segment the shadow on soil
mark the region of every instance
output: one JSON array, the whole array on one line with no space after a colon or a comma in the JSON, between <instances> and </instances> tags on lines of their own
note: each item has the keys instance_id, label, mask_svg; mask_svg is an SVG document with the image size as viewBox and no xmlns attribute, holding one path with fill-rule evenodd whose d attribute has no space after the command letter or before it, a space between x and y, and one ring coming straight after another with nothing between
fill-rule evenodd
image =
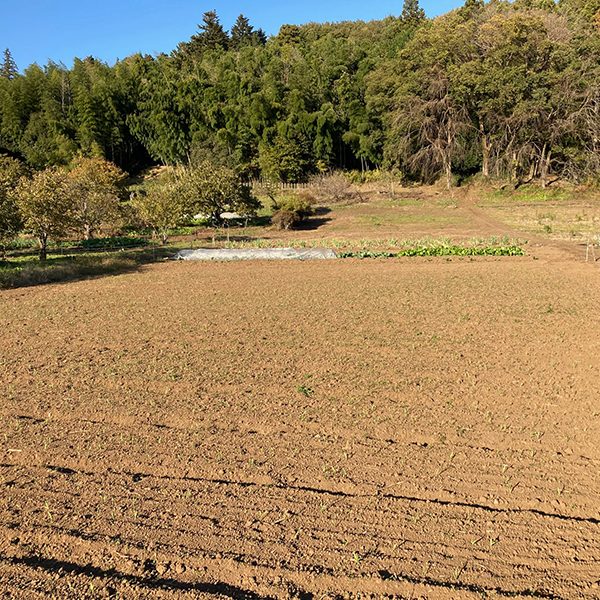
<instances>
[{"instance_id":1,"label":"shadow on soil","mask_svg":"<svg viewBox=\"0 0 600 600\"><path fill-rule=\"evenodd\" d=\"M43 569L50 572L57 572L79 574L129 582L149 589L156 588L172 590L188 590L216 594L222 594L234 599L241 598L260 600L270 599L225 583L186 583L167 578L157 578L153 575L155 566L152 560L146 560L141 567L149 573L148 577L124 574L113 569L106 571L95 567L83 566L67 562L30 556L28 557L3 559L10 563ZM546 590L532 589L515 591L498 588L489 589L473 584L464 584L425 577L417 577L381 570L377 572L382 581L396 581L437 587L442 589L467 591L480 594L484 597L491 591L499 597L518 597L545 598L555 600L563 600L561 596L557 596ZM407 502L426 502L446 506L459 506L480 509L487 512L498 513L509 511L515 513L531 513L550 518L576 522L600 523L600 519L568 516L531 509L512 508L508 509L494 508L482 504L425 499L417 497L383 493L382 497ZM255 487L254 483L191 477L174 477L114 470L109 468L109 473L117 473L130 477L134 484L148 478L175 480L182 480L245 487ZM368 495L326 490L309 486L274 485L277 489L294 490L338 497L355 498ZM96 535L56 527L60 530L70 536L86 539L96 539ZM71 469L52 465L45 465L49 470L69 476L78 472ZM319 565L313 565L308 569L312 572L335 577L334 572ZM224 558L247 564L248 557L232 553ZM312 600L315 596L309 592L296 590L297 598ZM270 564L261 564L265 568L272 568ZM254 561L249 563L258 566ZM99 541L106 538L98 537ZM94 474L81 472L86 475ZM1 464L6 467L11 465Z\"/></svg>"},{"instance_id":2,"label":"shadow on soil","mask_svg":"<svg viewBox=\"0 0 600 600\"><path fill-rule=\"evenodd\" d=\"M331 212L331 209L327 207L316 207L315 209L314 216L301 223L297 228L299 230L310 231L315 230L322 226L332 219L324 215L326 215Z\"/></svg>"},{"instance_id":3,"label":"shadow on soil","mask_svg":"<svg viewBox=\"0 0 600 600\"><path fill-rule=\"evenodd\" d=\"M79 565L75 563L41 558L34 555L20 558L5 558L4 562L17 566L24 566L32 568L40 568L49 573L79 575L101 578L106 581L108 592L110 596L116 595L117 591L109 583L126 582L146 589L181 590L223 595L236 600L271 600L271 597L260 596L250 591L224 583L187 583L167 578L143 577L121 573L113 569L105 570L96 567ZM147 561L144 565L145 570L152 571L154 566L152 561Z\"/></svg>"},{"instance_id":4,"label":"shadow on soil","mask_svg":"<svg viewBox=\"0 0 600 600\"><path fill-rule=\"evenodd\" d=\"M544 517L562 520L570 522L582 522L594 524L600 524L600 518L572 516L546 512L538 509L520 508L495 508L481 504L462 502L457 501L453 502L442 500L417 498L417 497L388 494L383 493L381 497L399 501L416 502L446 506L453 506L477 509L492 513L521 513L534 514ZM217 479L209 479L189 477L175 478L164 475L160 476L150 474L130 473L133 481L138 482L147 477L171 480L177 479L191 481L209 483L216 483L222 485L233 485L241 487L255 487L255 483L240 482ZM352 494L344 492L327 490L306 486L300 486L271 484L271 487L284 490L294 489L301 491L347 498L370 497L366 494ZM115 472L109 468L108 472Z\"/></svg>"},{"instance_id":5,"label":"shadow on soil","mask_svg":"<svg viewBox=\"0 0 600 600\"><path fill-rule=\"evenodd\" d=\"M225 596L235 600L273 600L273 596L263 596L242 588L225 583L187 583L168 578L158 578L153 576L155 566L153 561L147 559L143 565L143 569L148 572L148 577L126 574L113 569L105 570L87 565L83 566L70 562L32 556L4 558L0 556L3 562L16 566L23 566L36 569L42 569L48 573L62 575L69 574L100 578L105 582L108 595L113 596L117 594L117 590L111 586L123 582L148 590L152 589L192 591ZM455 591L466 591L479 594L486 598L490 591L501 597L519 597L542 598L553 600L564 600L564 599L544 590L531 589L522 591L504 590L500 588L491 589L475 585L437 580L429 577L414 577L392 573L387 570L379 570L378 574L382 581L393 581L404 582L416 585L425 585ZM315 594L296 588L293 594L300 600L314 600ZM334 596L341 600L342 596Z\"/></svg>"},{"instance_id":6,"label":"shadow on soil","mask_svg":"<svg viewBox=\"0 0 600 600\"><path fill-rule=\"evenodd\" d=\"M135 271L147 264L163 260L174 255L177 251L170 247L153 247L155 248L133 251L127 251L103 255L97 254L80 256L60 257L51 257L44 261L38 261L27 263L12 261L0 261L0 290L80 280L85 279L126 273Z\"/></svg>"},{"instance_id":7,"label":"shadow on soil","mask_svg":"<svg viewBox=\"0 0 600 600\"><path fill-rule=\"evenodd\" d=\"M321 217L315 218L313 217L302 223L297 227L297 230L306 231L311 231L315 230L332 220L328 217Z\"/></svg>"}]
</instances>

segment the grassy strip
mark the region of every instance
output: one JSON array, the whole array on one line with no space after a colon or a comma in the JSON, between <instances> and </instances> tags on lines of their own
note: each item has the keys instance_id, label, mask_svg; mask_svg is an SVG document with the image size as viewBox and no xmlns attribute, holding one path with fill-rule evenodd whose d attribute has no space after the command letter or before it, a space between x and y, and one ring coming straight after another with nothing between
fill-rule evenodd
<instances>
[{"instance_id":1,"label":"grassy strip","mask_svg":"<svg viewBox=\"0 0 600 600\"><path fill-rule=\"evenodd\" d=\"M72 248L91 249L95 249L116 248L114 249L140 247L147 246L150 242L146 239L141 237L127 236L114 236L112 237L95 238L87 240L49 240L48 245L49 249L63 248L68 249ZM5 247L6 251L33 249L38 249L39 245L37 239L29 237L23 237L21 236L9 241Z\"/></svg>"},{"instance_id":2,"label":"grassy strip","mask_svg":"<svg viewBox=\"0 0 600 600\"><path fill-rule=\"evenodd\" d=\"M300 240L288 239L267 239L263 238L245 239L237 239L232 235L230 240L225 240L220 233L215 236L216 243L219 247L240 249L249 248L267 248L282 247L305 248L322 248L345 249L354 251L361 250L372 250L379 247L387 252L396 252L406 248L428 247L469 246L517 246L526 245L529 241L516 238L491 236L487 239L480 237L474 237L467 240L455 241L447 237L431 238L427 236L420 239L379 238L375 239L368 238L352 239L329 238Z\"/></svg>"},{"instance_id":3,"label":"grassy strip","mask_svg":"<svg viewBox=\"0 0 600 600\"><path fill-rule=\"evenodd\" d=\"M103 256L82 256L75 259L64 259L60 262L49 260L46 265L38 261L30 263L9 264L0 261L0 289L4 289L38 285L85 278L128 270L135 268L137 264L131 257L107 255Z\"/></svg>"},{"instance_id":4,"label":"grassy strip","mask_svg":"<svg viewBox=\"0 0 600 600\"><path fill-rule=\"evenodd\" d=\"M133 237L117 236L115 237L96 238L87 240L72 241L62 242L61 246L64 248L102 249L103 248L126 248L141 247L149 245L149 241L140 237Z\"/></svg>"},{"instance_id":5,"label":"grassy strip","mask_svg":"<svg viewBox=\"0 0 600 600\"><path fill-rule=\"evenodd\" d=\"M143 265L172 256L179 246L168 246L134 251L84 255L69 257L55 257L43 262L38 260L22 261L0 261L0 289L6 289L67 281L131 271ZM509 245L505 246L471 247L457 246L421 246L405 249L395 252L364 250L338 252L340 258L386 258L408 256L520 256L526 254L521 246Z\"/></svg>"},{"instance_id":6,"label":"grassy strip","mask_svg":"<svg viewBox=\"0 0 600 600\"><path fill-rule=\"evenodd\" d=\"M524 250L521 246L508 245L510 246L476 247L452 246L421 246L412 248L408 248L395 253L383 251L346 251L338 253L339 258L378 258L428 256L522 256L526 254Z\"/></svg>"},{"instance_id":7,"label":"grassy strip","mask_svg":"<svg viewBox=\"0 0 600 600\"><path fill-rule=\"evenodd\" d=\"M45 261L34 260L22 261L0 261L0 289L6 289L69 281L130 271L134 270L142 265L154 262L172 256L175 251L172 246L132 251L82 255L67 257L53 257Z\"/></svg>"}]
</instances>

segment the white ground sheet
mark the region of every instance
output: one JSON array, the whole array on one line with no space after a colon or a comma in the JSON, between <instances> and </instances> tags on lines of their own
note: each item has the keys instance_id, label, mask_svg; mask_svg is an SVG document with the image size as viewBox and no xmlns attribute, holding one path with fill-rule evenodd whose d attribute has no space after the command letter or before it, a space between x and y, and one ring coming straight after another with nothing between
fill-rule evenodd
<instances>
[{"instance_id":1,"label":"white ground sheet","mask_svg":"<svg viewBox=\"0 0 600 600\"><path fill-rule=\"evenodd\" d=\"M173 258L176 260L223 260L274 259L295 259L299 260L316 259L329 259L338 257L332 249L319 249L269 248L263 248L261 249L185 249L178 252Z\"/></svg>"}]
</instances>

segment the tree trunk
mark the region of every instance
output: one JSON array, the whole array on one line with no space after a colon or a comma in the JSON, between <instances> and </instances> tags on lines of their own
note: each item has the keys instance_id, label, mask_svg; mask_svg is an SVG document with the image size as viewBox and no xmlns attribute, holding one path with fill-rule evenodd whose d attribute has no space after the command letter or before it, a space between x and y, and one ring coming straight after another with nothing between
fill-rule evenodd
<instances>
[{"instance_id":1,"label":"tree trunk","mask_svg":"<svg viewBox=\"0 0 600 600\"><path fill-rule=\"evenodd\" d=\"M447 146L444 153L444 157L446 178L446 184L447 190L450 190L452 186L452 172L451 163L452 157L451 153L452 143L452 136L450 132L448 132L447 137Z\"/></svg>"},{"instance_id":2,"label":"tree trunk","mask_svg":"<svg viewBox=\"0 0 600 600\"><path fill-rule=\"evenodd\" d=\"M517 160L517 155L516 151L513 151L511 157L511 183L515 188L519 186L518 173L518 168L519 166Z\"/></svg>"},{"instance_id":3,"label":"tree trunk","mask_svg":"<svg viewBox=\"0 0 600 600\"><path fill-rule=\"evenodd\" d=\"M38 241L40 246L39 257L40 260L43 261L47 260L47 239L48 241L47 235L43 235L38 237Z\"/></svg>"},{"instance_id":4,"label":"tree trunk","mask_svg":"<svg viewBox=\"0 0 600 600\"><path fill-rule=\"evenodd\" d=\"M531 182L534 178L536 174L537 170L537 166L535 160L532 160L530 165L530 169L527 182Z\"/></svg>"},{"instance_id":5,"label":"tree trunk","mask_svg":"<svg viewBox=\"0 0 600 600\"><path fill-rule=\"evenodd\" d=\"M540 167L540 173L541 185L542 189L546 189L548 182L548 174L551 154L551 150L548 150L548 152L545 156L545 151L546 145L544 145L544 150L543 148Z\"/></svg>"},{"instance_id":6,"label":"tree trunk","mask_svg":"<svg viewBox=\"0 0 600 600\"><path fill-rule=\"evenodd\" d=\"M488 140L487 134L485 132L483 122L480 122L480 129L482 141L482 174L485 178L489 177L490 172L489 168L490 158L490 146Z\"/></svg>"}]
</instances>

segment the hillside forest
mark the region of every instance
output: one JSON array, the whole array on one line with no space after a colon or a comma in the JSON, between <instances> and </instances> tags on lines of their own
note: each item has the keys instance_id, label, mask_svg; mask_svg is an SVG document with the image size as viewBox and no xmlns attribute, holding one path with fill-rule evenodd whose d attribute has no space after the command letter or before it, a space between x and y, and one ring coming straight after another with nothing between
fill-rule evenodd
<instances>
[{"instance_id":1,"label":"hillside forest","mask_svg":"<svg viewBox=\"0 0 600 600\"><path fill-rule=\"evenodd\" d=\"M205 12L196 34L168 54L130 56L110 66L96 57L75 58L71 69L62 64L30 65L20 73L7 48L0 64L0 152L22 160L31 170L70 164L76 156L101 156L131 174L153 164L182 165L211 161L237 171L243 178L269 178L288 182L303 181L312 174L336 169L366 171L377 168L396 171L405 177L427 182L444 177L449 186L477 173L516 184L536 178L545 186L551 174L585 183L598 175L600 142L600 0L518 0L514 2L467 0L463 7L429 21L416 0L406 0L400 14L380 21L285 25L270 39L241 15L227 32L215 11Z\"/></svg>"}]
</instances>

